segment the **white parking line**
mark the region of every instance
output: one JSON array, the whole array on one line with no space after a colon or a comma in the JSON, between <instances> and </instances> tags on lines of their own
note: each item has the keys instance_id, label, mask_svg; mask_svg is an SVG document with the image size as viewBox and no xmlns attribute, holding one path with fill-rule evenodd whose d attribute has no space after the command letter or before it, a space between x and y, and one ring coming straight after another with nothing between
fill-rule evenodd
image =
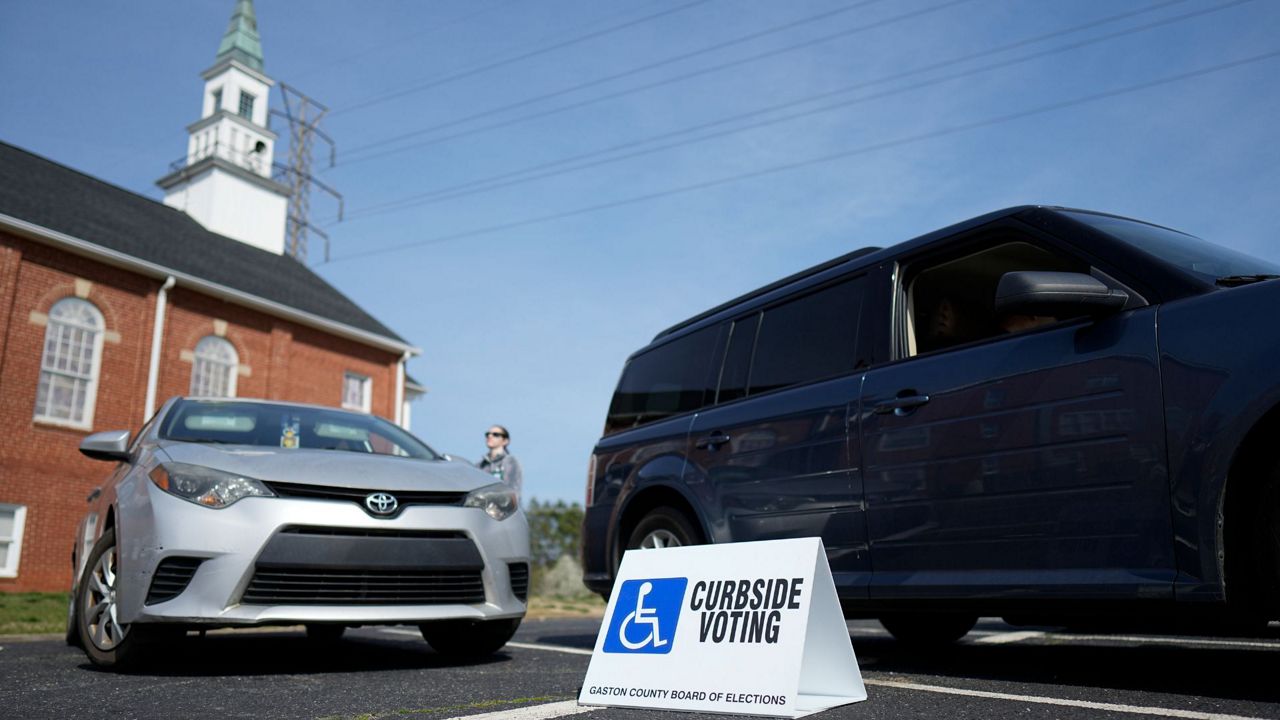
<instances>
[{"instance_id":1,"label":"white parking line","mask_svg":"<svg viewBox=\"0 0 1280 720\"><path fill-rule=\"evenodd\" d=\"M545 720L594 711L602 708L583 706L579 706L576 700L564 701L473 715L460 716L447 720Z\"/></svg>"},{"instance_id":2,"label":"white parking line","mask_svg":"<svg viewBox=\"0 0 1280 720\"><path fill-rule=\"evenodd\" d=\"M1081 708L1113 712L1195 720L1266 720L1262 718L1157 707L1139 706L965 689L892 680L863 679L866 685L898 689L1039 704ZM1016 642L1043 637L1086 640L1090 641L1111 640L1181 644L1195 643L1280 649L1280 644L1274 643L1242 641L1202 640L1191 638L1157 638L1141 636L1075 635L1060 635L1035 631L1019 631L986 636L974 641L999 644ZM575 700L462 717L466 720L544 720L591 711L599 708L578 706ZM591 655L592 651L579 648L531 643L509 642L510 646L526 649L559 652L568 654ZM383 628L380 632L418 636L416 632L393 628Z\"/></svg>"},{"instance_id":3,"label":"white parking line","mask_svg":"<svg viewBox=\"0 0 1280 720\"><path fill-rule=\"evenodd\" d=\"M1016 631L987 635L983 637L976 638L973 642L977 643L992 644L1002 644L1018 642L1031 639L1043 637L1046 633L1039 631Z\"/></svg>"},{"instance_id":4,"label":"white parking line","mask_svg":"<svg viewBox=\"0 0 1280 720\"><path fill-rule=\"evenodd\" d=\"M1142 715L1151 715L1170 718L1184 718L1190 720L1265 720L1261 718L1154 707L1137 706L1036 696L973 690L898 681L888 681L863 678L865 685L992 699L1081 708Z\"/></svg>"},{"instance_id":5,"label":"white parking line","mask_svg":"<svg viewBox=\"0 0 1280 720\"><path fill-rule=\"evenodd\" d=\"M989 644L1003 644L1034 640L1047 640L1071 643L1116 642L1131 643L1143 645L1164 645L1190 647L1201 646L1280 651L1280 642L1261 640L1254 641L1244 640L1227 640L1181 636L1132 636L1118 635L1057 633L1038 631L1016 631L989 635L975 639L971 642Z\"/></svg>"},{"instance_id":6,"label":"white parking line","mask_svg":"<svg viewBox=\"0 0 1280 720\"><path fill-rule=\"evenodd\" d=\"M517 642L508 642L507 646L515 647L525 649L550 651L568 654L584 655L589 656L593 654L592 650L562 646Z\"/></svg>"},{"instance_id":7,"label":"white parking line","mask_svg":"<svg viewBox=\"0 0 1280 720\"><path fill-rule=\"evenodd\" d=\"M421 638L421 631L409 630L391 627L384 627L382 628L378 628L378 632L390 634L405 635Z\"/></svg>"},{"instance_id":8,"label":"white parking line","mask_svg":"<svg viewBox=\"0 0 1280 720\"><path fill-rule=\"evenodd\" d=\"M507 642L507 646L525 649L557 652L567 654L584 655L589 656L593 654L592 650L564 646L517 642ZM379 628L379 632L391 634L421 637L421 632L398 628L387 627Z\"/></svg>"}]
</instances>

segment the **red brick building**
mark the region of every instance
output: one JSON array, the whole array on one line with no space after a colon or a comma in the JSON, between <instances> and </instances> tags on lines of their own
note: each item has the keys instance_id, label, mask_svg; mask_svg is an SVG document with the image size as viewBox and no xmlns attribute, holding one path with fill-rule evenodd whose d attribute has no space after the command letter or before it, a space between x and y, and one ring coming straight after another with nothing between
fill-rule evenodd
<instances>
[{"instance_id":1,"label":"red brick building","mask_svg":"<svg viewBox=\"0 0 1280 720\"><path fill-rule=\"evenodd\" d=\"M360 408L407 425L405 360L420 352L295 259L211 232L186 213L0 142L0 438L0 591L59 590L69 588L71 541L88 493L112 471L109 465L84 458L76 451L82 438L93 431L137 428L168 396L194 394L270 398Z\"/></svg>"}]
</instances>

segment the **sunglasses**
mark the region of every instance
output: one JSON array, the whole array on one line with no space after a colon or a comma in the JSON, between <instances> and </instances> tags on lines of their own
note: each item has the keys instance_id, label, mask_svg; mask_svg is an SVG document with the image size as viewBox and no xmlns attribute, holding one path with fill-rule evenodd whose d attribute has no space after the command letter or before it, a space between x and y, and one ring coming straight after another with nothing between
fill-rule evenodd
<instances>
[{"instance_id":1,"label":"sunglasses","mask_svg":"<svg viewBox=\"0 0 1280 720\"><path fill-rule=\"evenodd\" d=\"M487 437L491 437L506 438L508 437L505 433L491 432L486 432L485 435Z\"/></svg>"}]
</instances>

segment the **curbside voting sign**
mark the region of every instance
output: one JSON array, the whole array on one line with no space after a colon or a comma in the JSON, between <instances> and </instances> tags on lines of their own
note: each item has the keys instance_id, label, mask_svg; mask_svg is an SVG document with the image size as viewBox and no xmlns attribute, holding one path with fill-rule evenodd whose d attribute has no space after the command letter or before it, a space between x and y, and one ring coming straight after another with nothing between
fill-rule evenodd
<instances>
[{"instance_id":1,"label":"curbside voting sign","mask_svg":"<svg viewBox=\"0 0 1280 720\"><path fill-rule=\"evenodd\" d=\"M580 704L795 718L867 698L820 538L797 539L629 551L624 556L578 700Z\"/></svg>"}]
</instances>

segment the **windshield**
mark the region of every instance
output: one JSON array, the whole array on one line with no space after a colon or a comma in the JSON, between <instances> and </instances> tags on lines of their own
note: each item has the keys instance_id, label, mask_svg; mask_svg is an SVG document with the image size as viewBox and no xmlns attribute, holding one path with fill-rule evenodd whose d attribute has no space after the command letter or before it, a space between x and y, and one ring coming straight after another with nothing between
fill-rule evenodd
<instances>
[{"instance_id":1,"label":"windshield","mask_svg":"<svg viewBox=\"0 0 1280 720\"><path fill-rule=\"evenodd\" d=\"M1064 212L1070 217L1124 241L1179 268L1209 280L1235 276L1280 274L1280 266L1248 255L1224 248L1196 237L1162 227L1116 217L1080 212Z\"/></svg>"},{"instance_id":2,"label":"windshield","mask_svg":"<svg viewBox=\"0 0 1280 720\"><path fill-rule=\"evenodd\" d=\"M432 460L441 459L433 450L404 430L375 416L311 407L235 401L200 401L180 400L165 419L159 436L163 439L199 443L220 443L291 449L325 450L387 455Z\"/></svg>"}]
</instances>

